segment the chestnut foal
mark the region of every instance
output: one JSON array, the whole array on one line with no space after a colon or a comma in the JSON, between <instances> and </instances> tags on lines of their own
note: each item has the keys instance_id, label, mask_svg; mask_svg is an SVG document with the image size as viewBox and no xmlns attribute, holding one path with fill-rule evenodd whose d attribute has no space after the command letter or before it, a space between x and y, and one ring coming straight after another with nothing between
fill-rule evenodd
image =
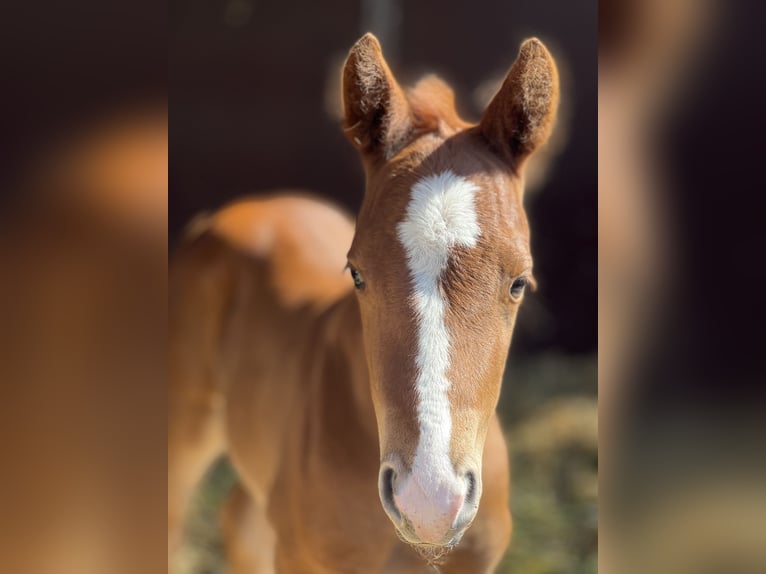
<instances>
[{"instance_id":1,"label":"chestnut foal","mask_svg":"<svg viewBox=\"0 0 766 574\"><path fill-rule=\"evenodd\" d=\"M223 509L223 527L233 573L412 573L433 571L479 574L493 571L507 546L511 528L507 451L495 411L515 317L532 273L528 226L522 202L524 162L550 135L558 100L558 77L553 59L539 40L526 40L502 87L475 126L457 116L451 90L436 77L426 77L410 90L402 90L387 66L376 38L368 33L352 47L343 71L344 130L362 158L368 182L356 226L336 209L297 194L239 201L194 226L173 260L171 274L169 458L169 545L174 547L189 494L213 458L226 451L242 481ZM353 283L340 272L345 264L350 271Z\"/></svg>"}]
</instances>

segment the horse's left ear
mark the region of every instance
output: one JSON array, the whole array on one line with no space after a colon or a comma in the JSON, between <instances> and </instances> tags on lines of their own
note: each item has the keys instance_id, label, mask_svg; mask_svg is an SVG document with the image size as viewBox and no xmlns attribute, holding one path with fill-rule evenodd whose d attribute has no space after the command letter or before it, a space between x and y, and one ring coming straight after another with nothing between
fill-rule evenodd
<instances>
[{"instance_id":1,"label":"horse's left ear","mask_svg":"<svg viewBox=\"0 0 766 574\"><path fill-rule=\"evenodd\" d=\"M481 132L495 150L508 160L515 169L520 169L525 159L546 142L553 128L559 99L559 84L557 68L551 55L540 40L533 38L523 42L518 55L502 86L484 112L480 125Z\"/></svg>"}]
</instances>

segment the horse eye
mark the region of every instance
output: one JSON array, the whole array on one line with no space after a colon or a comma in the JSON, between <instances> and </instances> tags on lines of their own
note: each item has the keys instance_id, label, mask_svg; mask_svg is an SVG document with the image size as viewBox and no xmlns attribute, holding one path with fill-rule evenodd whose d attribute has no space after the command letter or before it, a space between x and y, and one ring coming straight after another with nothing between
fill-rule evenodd
<instances>
[{"instance_id":1,"label":"horse eye","mask_svg":"<svg viewBox=\"0 0 766 574\"><path fill-rule=\"evenodd\" d=\"M512 298L517 299L521 297L528 282L527 278L521 277L514 280L510 288L510 294Z\"/></svg>"},{"instance_id":2,"label":"horse eye","mask_svg":"<svg viewBox=\"0 0 766 574\"><path fill-rule=\"evenodd\" d=\"M354 285L357 290L360 290L364 288L365 284L364 280L360 273L354 268L349 266L350 273L354 282Z\"/></svg>"}]
</instances>

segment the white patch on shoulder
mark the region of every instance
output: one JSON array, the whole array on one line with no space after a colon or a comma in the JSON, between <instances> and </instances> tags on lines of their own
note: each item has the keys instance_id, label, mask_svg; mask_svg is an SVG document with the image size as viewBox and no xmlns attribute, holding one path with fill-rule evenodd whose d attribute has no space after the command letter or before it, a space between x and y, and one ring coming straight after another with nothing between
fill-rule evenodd
<instances>
[{"instance_id":1,"label":"white patch on shoulder","mask_svg":"<svg viewBox=\"0 0 766 574\"><path fill-rule=\"evenodd\" d=\"M418 397L417 407L420 436L414 459L412 472L429 495L438 499L457 486L452 482L457 480L449 455L452 423L448 393L451 384L446 375L450 366L450 335L444 320L447 305L439 285L441 277L447 266L451 250L455 247L471 248L475 246L481 233L475 209L475 195L479 188L468 180L448 171L419 180L413 187L405 218L398 226L398 238L405 249L413 288L412 301L416 314L418 335L416 392Z\"/></svg>"}]
</instances>

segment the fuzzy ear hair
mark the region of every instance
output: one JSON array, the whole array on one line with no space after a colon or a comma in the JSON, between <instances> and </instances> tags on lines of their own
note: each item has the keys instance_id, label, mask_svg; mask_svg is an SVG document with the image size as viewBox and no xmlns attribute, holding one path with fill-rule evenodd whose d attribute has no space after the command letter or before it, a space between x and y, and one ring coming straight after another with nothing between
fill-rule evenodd
<instances>
[{"instance_id":1,"label":"fuzzy ear hair","mask_svg":"<svg viewBox=\"0 0 766 574\"><path fill-rule=\"evenodd\" d=\"M383 56L379 42L374 35L367 33L354 44L344 65L342 81L343 106L344 110L343 129L354 146L361 152L367 154L379 154L388 157L394 154L403 142L411 128L411 116L410 107L404 92L392 74Z\"/></svg>"},{"instance_id":2,"label":"fuzzy ear hair","mask_svg":"<svg viewBox=\"0 0 766 574\"><path fill-rule=\"evenodd\" d=\"M519 54L500 89L486 109L480 123L480 130L495 150L508 159L516 170L520 167L526 158L547 141L554 124L559 97L559 84L557 68L551 55L540 40L533 38L524 41L520 48Z\"/></svg>"}]
</instances>

